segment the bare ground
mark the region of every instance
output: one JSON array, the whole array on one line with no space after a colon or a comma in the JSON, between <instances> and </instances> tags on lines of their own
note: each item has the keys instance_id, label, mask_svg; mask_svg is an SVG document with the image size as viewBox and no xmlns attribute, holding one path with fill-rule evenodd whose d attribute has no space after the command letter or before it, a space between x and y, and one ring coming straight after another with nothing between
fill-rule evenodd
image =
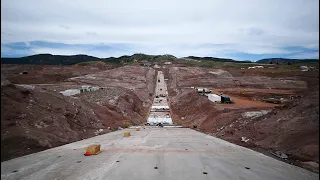
<instances>
[{"instance_id":1,"label":"bare ground","mask_svg":"<svg viewBox=\"0 0 320 180\"><path fill-rule=\"evenodd\" d=\"M296 70L279 68L271 69L242 69L235 67L230 67L219 69L212 69L196 67L177 67L173 65L162 69L167 80L170 108L174 123L195 129L221 138L234 143L254 149L261 149L265 152L281 151L289 156L289 161L317 172L319 168L307 166L311 162L319 163L319 71L303 72ZM1 67L1 136L1 153L2 161L17 157L115 130L120 126L125 127L131 124L135 125L145 122L154 97L155 79L155 69L137 66L126 66L118 68L101 64L88 66L58 66L6 65ZM214 93L221 93L230 96L236 103L231 105L215 104L204 96L200 96L191 87L206 87L212 89ZM66 97L58 92L68 89L78 88L82 85L90 85L104 87L101 90L79 94L72 97ZM279 105L272 104L261 101L264 96L281 98L285 101ZM266 114L256 117L248 117L245 113L266 111ZM13 84L32 84L32 88L27 86L19 87ZM18 74L22 72L28 72L28 74ZM295 95L293 99L289 99L291 95Z\"/></svg>"},{"instance_id":2,"label":"bare ground","mask_svg":"<svg viewBox=\"0 0 320 180\"><path fill-rule=\"evenodd\" d=\"M47 149L112 131L130 125L137 125L142 123L146 120L153 98L155 78L155 72L152 68L148 68L137 66L127 66L124 67L103 71L97 68L95 73L88 74L84 76L69 77L59 82L54 78L54 82L49 79L33 79L31 78L26 81L19 79L19 82L25 84L32 82L32 86L25 86L21 87L11 83L6 77L10 76L9 70L6 71L6 76L2 76L1 84L1 160L3 161ZM87 85L89 84L102 87L104 88L93 92L87 92L70 97L66 97L59 93L60 91L72 88L78 88L82 85ZM45 73L51 73L50 67L43 66L38 71L34 70L34 74L42 74L43 68L49 70ZM77 67L71 67L71 72L82 71ZM22 74L35 78L29 74ZM14 69L15 65L9 67ZM85 67L90 69L90 65ZM56 69L51 70L56 73Z\"/></svg>"},{"instance_id":3,"label":"bare ground","mask_svg":"<svg viewBox=\"0 0 320 180\"><path fill-rule=\"evenodd\" d=\"M270 152L281 151L289 156L289 161L297 165L305 167L303 162L319 162L319 72L306 72L278 69L262 69L251 71L246 69L228 68L224 70L220 69L212 69L196 67L171 67L165 71L166 75L169 79L168 88L170 99L170 103L174 121L186 127L190 127L237 144L254 149L262 149L266 152ZM236 104L215 104L207 99L207 97L198 95L196 91L189 87L206 87L213 90L214 93L229 95ZM279 105L263 102L261 101L264 96L283 98L284 102ZM268 111L268 113L259 117L247 117L243 115L247 112L260 111L262 110ZM306 167L314 171L319 171L319 167ZM290 95L294 95L294 99L290 99Z\"/></svg>"}]
</instances>

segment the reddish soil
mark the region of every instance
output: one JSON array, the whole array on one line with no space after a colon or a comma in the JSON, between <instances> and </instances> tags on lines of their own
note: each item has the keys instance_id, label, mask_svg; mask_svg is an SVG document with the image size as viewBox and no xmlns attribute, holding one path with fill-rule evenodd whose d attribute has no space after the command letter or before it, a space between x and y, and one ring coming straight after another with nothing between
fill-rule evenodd
<instances>
[{"instance_id":1,"label":"reddish soil","mask_svg":"<svg viewBox=\"0 0 320 180\"><path fill-rule=\"evenodd\" d=\"M103 71L100 69L94 69L94 73L87 76L78 76L70 79L71 74L65 75L62 82L55 82L59 79L42 78L36 80L34 75L43 73L47 74L59 72L51 66L30 66L33 73L22 75L30 75L29 79L21 79L17 78L17 82L24 84L33 83L34 88L28 89L11 84L6 77L11 77L9 67L14 70L20 68L20 65L12 65L6 67L1 77L1 160L3 161L76 141L112 131L130 125L137 125L142 123L146 120L153 98L155 79L155 73L154 69L137 66L129 66ZM72 97L66 97L59 93L60 91L72 88L78 88L82 85L89 85L104 87L98 91L81 93ZM59 69L71 72L81 72L85 74L91 72L84 69L91 69L92 66L80 67L66 66Z\"/></svg>"},{"instance_id":2,"label":"reddish soil","mask_svg":"<svg viewBox=\"0 0 320 180\"><path fill-rule=\"evenodd\" d=\"M290 95L298 93L295 91L297 90L292 90L274 89L262 89L244 88L227 88L223 89L215 89L213 90L217 93L232 92L238 92L240 95L243 90L244 92L243 94L257 93L272 94L286 94Z\"/></svg>"},{"instance_id":3,"label":"reddish soil","mask_svg":"<svg viewBox=\"0 0 320 180\"><path fill-rule=\"evenodd\" d=\"M167 78L169 78L168 89L170 100L170 105L174 122L221 138L236 144L254 149L260 149L266 152L281 151L289 156L289 161L299 166L308 161L319 163L319 72L303 72L296 70L290 70L278 68L274 69L258 69L252 70L236 68L223 68L227 71L213 69L194 67L171 67L164 71ZM214 93L229 95L236 104L216 104L208 100L207 97L198 95L196 91L189 87L206 87L213 90ZM285 103L277 105L260 101L265 96L270 97L283 98ZM261 110L269 110L270 112L259 117L245 117L244 112L260 111ZM242 138L249 139L246 143ZM319 169L309 169L316 172ZM294 95L292 100L289 96Z\"/></svg>"},{"instance_id":4,"label":"reddish soil","mask_svg":"<svg viewBox=\"0 0 320 180\"><path fill-rule=\"evenodd\" d=\"M171 65L162 70L167 80L170 108L174 123L195 129L226 140L236 144L254 149L261 148L266 152L271 151L281 151L288 155L289 159L300 165L309 161L319 163L319 71L303 72L296 69L286 69L282 67L258 69L242 69L234 67L224 67L220 69L214 69L195 67L175 67L178 65ZM94 65L84 66L46 66L24 65L1 65L1 153L2 161L50 148L115 130L120 126L125 127L131 124L139 124L145 121L154 98L155 78L156 71L152 68L137 66L126 66L117 68L99 63ZM189 87L206 87L214 90L214 92L229 95L236 104L218 105L209 101L207 97L198 95L198 93ZM90 85L104 87L98 91L82 93L73 97L64 97L59 91L74 88L78 88L83 85ZM278 105L261 102L264 96L283 98L285 103ZM20 87L13 84L37 84L32 90ZM253 117L246 115L247 112L263 111L268 113ZM18 74L24 71L29 74ZM249 139L245 142L242 138ZM293 99L289 97L295 95Z\"/></svg>"},{"instance_id":5,"label":"reddish soil","mask_svg":"<svg viewBox=\"0 0 320 180\"><path fill-rule=\"evenodd\" d=\"M76 65L72 66L71 65L67 66L49 65L19 65L5 64L1 64L1 73L6 76L6 77L11 83L18 84L36 84L53 83L60 82L72 77L84 75L98 72L106 70L115 68L114 66L106 64L102 62L97 63L89 66L80 66ZM24 72L29 74L21 74Z\"/></svg>"},{"instance_id":6,"label":"reddish soil","mask_svg":"<svg viewBox=\"0 0 320 180\"><path fill-rule=\"evenodd\" d=\"M232 95L223 93L223 94L228 96L235 103L231 104L215 104L216 107L233 108L237 108L260 107L273 108L271 107L283 106L279 104L275 104L259 101L257 100L255 101L251 99L246 97L242 97L237 95ZM222 94L223 91L214 90L213 93L216 94Z\"/></svg>"},{"instance_id":7,"label":"reddish soil","mask_svg":"<svg viewBox=\"0 0 320 180\"><path fill-rule=\"evenodd\" d=\"M71 142L94 136L96 131L100 129L106 129L97 117L92 114L90 107L75 99L70 99L58 94L54 94L51 92L40 92L21 88L10 84L1 88L1 159L2 161L50 148ZM104 130L104 132L108 132L108 130ZM85 126L86 131L83 130Z\"/></svg>"}]
</instances>

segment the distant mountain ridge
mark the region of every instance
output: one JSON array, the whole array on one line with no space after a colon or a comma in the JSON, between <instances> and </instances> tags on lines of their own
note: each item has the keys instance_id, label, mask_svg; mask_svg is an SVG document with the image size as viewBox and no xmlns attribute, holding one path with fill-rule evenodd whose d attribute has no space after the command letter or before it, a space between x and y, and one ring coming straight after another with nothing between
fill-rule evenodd
<instances>
[{"instance_id":1,"label":"distant mountain ridge","mask_svg":"<svg viewBox=\"0 0 320 180\"><path fill-rule=\"evenodd\" d=\"M30 64L49 65L70 65L82 62L93 61L98 61L101 59L96 57L85 55L73 55L69 56L63 55L40 54L36 54L38 55L27 56L19 58L1 58L1 64Z\"/></svg>"},{"instance_id":2,"label":"distant mountain ridge","mask_svg":"<svg viewBox=\"0 0 320 180\"><path fill-rule=\"evenodd\" d=\"M116 57L102 58L91 56L79 54L80 55L63 55L41 54L27 56L19 58L1 58L1 64L27 64L50 65L71 65L83 62L94 61L102 61L106 63L110 63L123 64L133 62L160 62L181 60L185 59L189 59L201 61L231 62L248 63L253 63L250 61L239 61L231 59L226 58L206 57L202 57L190 56L183 58L178 58L172 55L167 54L163 55L150 55L139 53L129 56L125 55L117 58ZM258 63L263 63L270 64L274 63L283 64L290 62L290 63L311 62L319 62L319 59L296 59L274 58L270 58L268 59L262 59L255 62Z\"/></svg>"},{"instance_id":3,"label":"distant mountain ridge","mask_svg":"<svg viewBox=\"0 0 320 180\"><path fill-rule=\"evenodd\" d=\"M303 63L301 62L306 63L315 62L319 62L319 59L295 59L279 58L266 58L268 59L263 59L256 61L257 63L274 64L283 64L292 63L290 64Z\"/></svg>"},{"instance_id":4,"label":"distant mountain ridge","mask_svg":"<svg viewBox=\"0 0 320 180\"><path fill-rule=\"evenodd\" d=\"M71 65L83 62L94 61L102 61L108 63L127 63L137 61L137 62L146 60L147 61L157 61L161 62L166 61L171 61L177 59L175 56L169 55L153 55L139 54L135 54L131 56L122 56L118 58L114 57L105 58L101 58L85 55L62 55L42 54L36 54L38 55L27 56L19 58L1 58L1 64L28 64L49 65Z\"/></svg>"}]
</instances>

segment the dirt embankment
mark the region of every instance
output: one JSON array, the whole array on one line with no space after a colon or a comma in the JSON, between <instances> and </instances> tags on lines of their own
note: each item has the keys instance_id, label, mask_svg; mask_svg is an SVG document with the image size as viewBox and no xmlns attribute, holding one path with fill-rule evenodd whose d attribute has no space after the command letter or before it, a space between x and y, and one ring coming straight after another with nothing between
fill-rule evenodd
<instances>
[{"instance_id":1,"label":"dirt embankment","mask_svg":"<svg viewBox=\"0 0 320 180\"><path fill-rule=\"evenodd\" d=\"M52 65L34 65L2 64L1 67L1 73L4 74L9 81L15 84L37 84L54 83L61 82L69 78L103 71L115 68L113 65L109 65L102 62L98 62L91 65L86 66L72 65L74 66L69 65L64 66Z\"/></svg>"},{"instance_id":2,"label":"dirt embankment","mask_svg":"<svg viewBox=\"0 0 320 180\"><path fill-rule=\"evenodd\" d=\"M25 155L94 136L112 131L130 124L142 124L145 120L153 99L155 71L153 69L136 66L128 66L101 72L67 80L63 83L58 83L53 86L44 86L40 85L33 88L28 89L11 84L5 77L1 79L2 84L1 89L1 157L2 161ZM90 84L102 86L104 88L93 92L87 92L70 97L63 96L55 88L67 89L66 83L73 87ZM99 77L99 81L94 80Z\"/></svg>"},{"instance_id":3,"label":"dirt embankment","mask_svg":"<svg viewBox=\"0 0 320 180\"><path fill-rule=\"evenodd\" d=\"M282 69L281 76L269 76L261 75L256 71L251 77L250 73L235 73L238 69L233 69L232 73L222 70L201 68L197 67L172 67L165 73L169 77L168 89L171 109L173 113L173 121L186 127L190 127L237 144L251 148L261 148L267 151L280 151L288 155L290 160L297 161L295 164L302 166L299 162L306 162L311 161L319 164L319 83L314 80L317 78L313 72L310 80L306 77L311 73L307 73L302 78L300 71L298 76L291 75L290 72L285 76ZM225 105L217 105L207 99L207 97L198 95L196 91L189 87L208 87L214 91L235 97L235 104ZM261 100L264 96L275 97L283 97L284 103L277 107L274 103L269 106L265 106ZM319 168L313 167L311 169L316 171ZM295 95L293 99L289 99L291 95Z\"/></svg>"},{"instance_id":4,"label":"dirt embankment","mask_svg":"<svg viewBox=\"0 0 320 180\"><path fill-rule=\"evenodd\" d=\"M92 107L76 99L67 98L62 95L49 92L42 92L25 89L13 85L9 85L1 88L1 157L2 161L23 155L29 154L41 150L61 145L67 143L91 137L96 134L93 132L95 132L105 128L100 119L95 116L92 111Z\"/></svg>"}]
</instances>

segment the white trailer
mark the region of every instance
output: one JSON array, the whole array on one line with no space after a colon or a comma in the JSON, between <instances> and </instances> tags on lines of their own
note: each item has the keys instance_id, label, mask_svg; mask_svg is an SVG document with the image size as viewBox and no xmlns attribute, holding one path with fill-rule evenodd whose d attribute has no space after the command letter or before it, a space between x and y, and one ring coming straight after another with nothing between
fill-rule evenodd
<instances>
[{"instance_id":1,"label":"white trailer","mask_svg":"<svg viewBox=\"0 0 320 180\"><path fill-rule=\"evenodd\" d=\"M216 94L208 94L208 99L213 102L221 102L221 96L220 96Z\"/></svg>"}]
</instances>

